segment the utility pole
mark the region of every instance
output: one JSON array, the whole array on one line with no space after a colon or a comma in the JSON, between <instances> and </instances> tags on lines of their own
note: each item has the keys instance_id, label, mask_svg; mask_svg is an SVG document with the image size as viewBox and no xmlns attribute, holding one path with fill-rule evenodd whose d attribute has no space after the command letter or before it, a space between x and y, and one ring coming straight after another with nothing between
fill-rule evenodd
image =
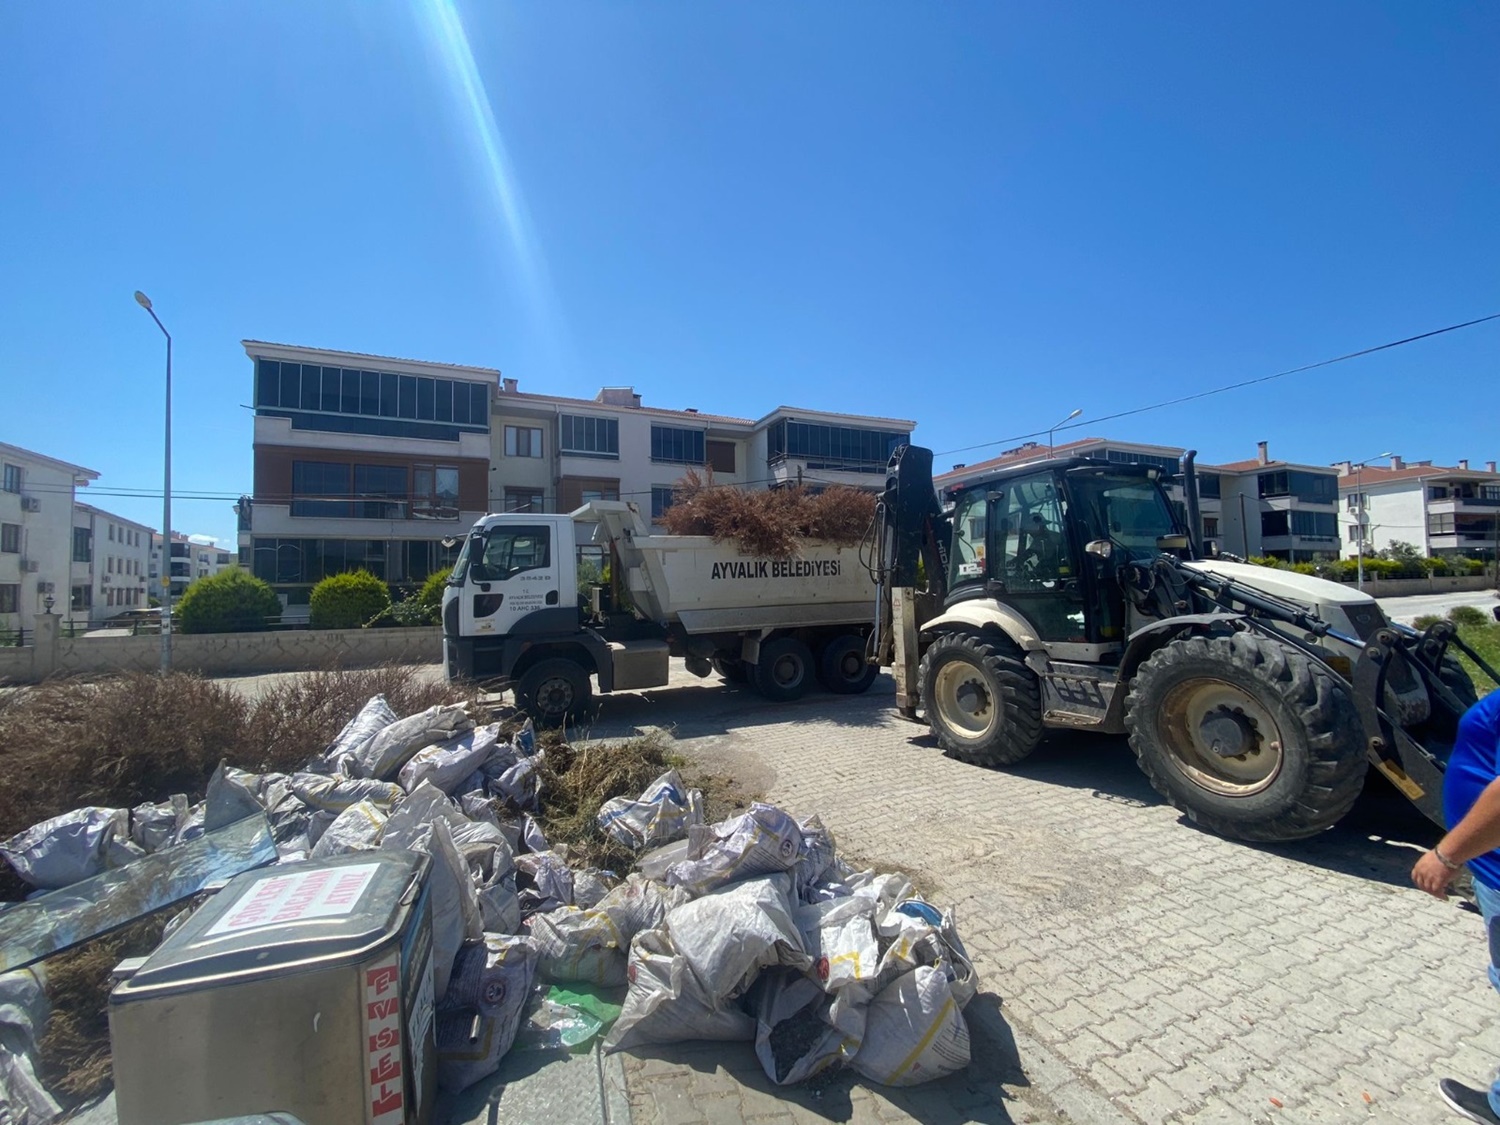
<instances>
[{"instance_id":1,"label":"utility pole","mask_svg":"<svg viewBox=\"0 0 1500 1125\"><path fill-rule=\"evenodd\" d=\"M170 672L172 659L171 615L172 603L171 574L171 433L172 337L154 312L151 301L143 292L135 291L134 298L148 313L166 338L164 470L163 520L161 562L161 614L160 619L161 641L160 671L164 674Z\"/></svg>"}]
</instances>

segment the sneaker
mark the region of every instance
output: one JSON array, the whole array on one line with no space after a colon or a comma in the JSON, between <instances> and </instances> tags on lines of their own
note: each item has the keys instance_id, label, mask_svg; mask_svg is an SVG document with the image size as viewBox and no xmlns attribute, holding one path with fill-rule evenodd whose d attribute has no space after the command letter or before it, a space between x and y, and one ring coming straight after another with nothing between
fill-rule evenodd
<instances>
[{"instance_id":1,"label":"sneaker","mask_svg":"<svg viewBox=\"0 0 1500 1125\"><path fill-rule=\"evenodd\" d=\"M1451 1079L1443 1078L1439 1084L1440 1092L1449 1106L1469 1120L1484 1125L1500 1125L1500 1117L1492 1109L1486 1092L1469 1087Z\"/></svg>"}]
</instances>

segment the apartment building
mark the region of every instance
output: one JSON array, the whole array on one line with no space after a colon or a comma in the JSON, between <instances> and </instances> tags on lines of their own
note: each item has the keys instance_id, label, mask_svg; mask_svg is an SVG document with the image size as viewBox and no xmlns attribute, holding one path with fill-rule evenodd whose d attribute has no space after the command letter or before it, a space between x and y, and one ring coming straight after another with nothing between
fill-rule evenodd
<instances>
[{"instance_id":1,"label":"apartment building","mask_svg":"<svg viewBox=\"0 0 1500 1125\"><path fill-rule=\"evenodd\" d=\"M1267 442L1260 442L1254 459L1215 465L1198 465L1200 505L1205 545L1212 543L1222 551L1246 557L1274 557L1291 563L1338 559L1340 549L1338 529L1338 473L1328 466L1305 465L1270 458Z\"/></svg>"},{"instance_id":2,"label":"apartment building","mask_svg":"<svg viewBox=\"0 0 1500 1125\"><path fill-rule=\"evenodd\" d=\"M0 557L0 632L32 631L38 613L67 611L70 588L74 501L76 490L99 478L97 472L16 446L0 443Z\"/></svg>"},{"instance_id":3,"label":"apartment building","mask_svg":"<svg viewBox=\"0 0 1500 1125\"><path fill-rule=\"evenodd\" d=\"M171 589L174 600L180 598L193 581L216 574L223 570L238 564L236 554L213 543L199 543L182 533L173 531L172 536L170 561L171 577ZM158 578L161 538L159 533L153 535L153 548L149 569L152 593L159 594Z\"/></svg>"},{"instance_id":4,"label":"apartment building","mask_svg":"<svg viewBox=\"0 0 1500 1125\"><path fill-rule=\"evenodd\" d=\"M1365 553L1375 553L1397 542L1411 543L1424 554L1441 557L1466 557L1493 560L1500 545L1500 476L1495 461L1485 462L1482 470L1472 468L1466 458L1453 467L1435 466L1430 460L1409 462L1395 455L1385 464L1358 466L1346 461L1336 464L1340 502L1338 517L1341 538L1351 553L1363 539Z\"/></svg>"},{"instance_id":5,"label":"apartment building","mask_svg":"<svg viewBox=\"0 0 1500 1125\"><path fill-rule=\"evenodd\" d=\"M879 487L890 452L909 439L913 421L779 407L758 420L645 405L633 387L604 387L593 400L520 392L516 379L504 379L493 401L489 500L492 511L570 511L593 499L620 499L635 502L655 520L670 506L675 484L691 469L718 483L763 488L801 482L814 486L846 484L867 488Z\"/></svg>"},{"instance_id":6,"label":"apartment building","mask_svg":"<svg viewBox=\"0 0 1500 1125\"><path fill-rule=\"evenodd\" d=\"M364 567L392 584L414 584L454 561L461 536L489 508L490 400L500 372L495 370L247 340L242 342L253 369L254 461L252 494L240 501L238 543L241 563L274 586L287 604L305 604L312 586L327 575Z\"/></svg>"},{"instance_id":7,"label":"apartment building","mask_svg":"<svg viewBox=\"0 0 1500 1125\"><path fill-rule=\"evenodd\" d=\"M154 529L87 504L74 502L68 591L65 618L71 625L96 626L129 609L147 606L154 587L149 583L156 570ZM58 597L59 613L64 602Z\"/></svg>"}]
</instances>

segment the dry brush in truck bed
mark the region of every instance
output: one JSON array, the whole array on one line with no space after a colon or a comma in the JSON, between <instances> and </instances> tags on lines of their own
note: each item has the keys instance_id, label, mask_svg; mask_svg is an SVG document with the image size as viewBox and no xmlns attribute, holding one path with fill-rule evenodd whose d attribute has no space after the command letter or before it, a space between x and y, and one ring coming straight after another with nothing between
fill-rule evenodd
<instances>
[{"instance_id":1,"label":"dry brush in truck bed","mask_svg":"<svg viewBox=\"0 0 1500 1125\"><path fill-rule=\"evenodd\" d=\"M751 490L736 486L714 486L711 474L704 476L690 469L674 486L673 503L660 520L673 535L707 535L719 542L734 542L743 553L783 558L796 556L801 539L818 539L846 546L856 545L867 533L875 516L875 494L839 484L816 493L803 484L785 488Z\"/></svg>"}]
</instances>

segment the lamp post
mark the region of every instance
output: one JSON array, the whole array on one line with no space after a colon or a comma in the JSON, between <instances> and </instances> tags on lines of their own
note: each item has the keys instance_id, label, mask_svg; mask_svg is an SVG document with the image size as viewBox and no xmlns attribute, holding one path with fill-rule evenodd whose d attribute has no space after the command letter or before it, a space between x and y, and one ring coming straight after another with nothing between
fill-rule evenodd
<instances>
[{"instance_id":1,"label":"lamp post","mask_svg":"<svg viewBox=\"0 0 1500 1125\"><path fill-rule=\"evenodd\" d=\"M1356 480L1357 516L1357 589L1363 590L1363 552L1365 529L1364 519L1365 513L1365 498L1362 489L1362 469L1371 461L1393 457L1393 453L1388 451L1354 463Z\"/></svg>"},{"instance_id":2,"label":"lamp post","mask_svg":"<svg viewBox=\"0 0 1500 1125\"><path fill-rule=\"evenodd\" d=\"M163 516L161 562L161 643L160 670L164 674L171 670L171 615L172 601L171 578L171 470L172 337L154 311L150 300L142 291L135 291L134 298L148 313L166 338L166 355Z\"/></svg>"},{"instance_id":3,"label":"lamp post","mask_svg":"<svg viewBox=\"0 0 1500 1125\"><path fill-rule=\"evenodd\" d=\"M1078 408L1073 410L1069 415L1049 428L1048 432L1049 438L1049 458L1054 454L1053 435L1056 429L1082 414L1082 409Z\"/></svg>"}]
</instances>

